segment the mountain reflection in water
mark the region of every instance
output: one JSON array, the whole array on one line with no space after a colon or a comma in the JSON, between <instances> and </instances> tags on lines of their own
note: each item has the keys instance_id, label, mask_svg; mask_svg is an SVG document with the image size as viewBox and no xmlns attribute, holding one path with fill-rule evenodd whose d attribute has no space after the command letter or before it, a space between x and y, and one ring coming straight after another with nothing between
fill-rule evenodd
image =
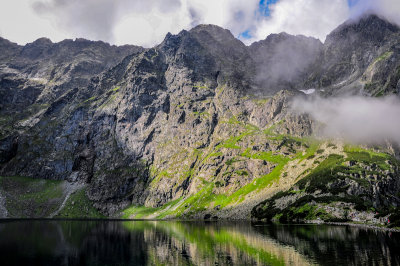
<instances>
[{"instance_id":1,"label":"mountain reflection in water","mask_svg":"<svg viewBox=\"0 0 400 266\"><path fill-rule=\"evenodd\" d=\"M227 222L190 222L168 221L111 221L89 220L1 220L0 225L0 255L3 265L367 265L400 265L400 234L346 226L318 225L273 225Z\"/></svg>"}]
</instances>

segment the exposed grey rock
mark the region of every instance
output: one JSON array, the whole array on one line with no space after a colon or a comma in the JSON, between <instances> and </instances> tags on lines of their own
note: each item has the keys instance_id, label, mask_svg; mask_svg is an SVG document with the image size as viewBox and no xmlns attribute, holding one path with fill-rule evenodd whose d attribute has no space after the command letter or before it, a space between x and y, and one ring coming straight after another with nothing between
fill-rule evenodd
<instances>
[{"instance_id":1,"label":"exposed grey rock","mask_svg":"<svg viewBox=\"0 0 400 266\"><path fill-rule=\"evenodd\" d=\"M293 97L301 95L298 89L309 88L326 89L327 94L348 93L366 80L371 83L383 81L384 70L399 65L396 48L400 41L398 28L372 15L356 23L349 22L333 32L324 45L315 39L285 34L273 35L248 47L234 37L229 31L213 25L201 25L176 35L168 34L160 45L150 49L130 46L119 47L80 39L53 43L47 39L41 39L22 47L0 38L0 45L6 52L0 59L0 175L17 175L51 179L65 179L72 182L87 183L87 195L104 214L113 215L122 208L132 204L158 207L170 201L191 195L199 191L203 181L217 184L213 192L234 191L250 183L257 177L270 173L277 165L268 161L250 159L235 161L242 153L235 145L250 147L252 151L269 152L291 156L305 148L294 141L288 144L286 138L272 142L262 134L256 134L244 143L232 143L234 147L214 156L205 157L231 137L244 133L238 125L263 131L272 128L274 134L302 137L312 135L316 125L307 115L294 114L289 105ZM366 191L349 180L336 186L349 186L348 193L359 196ZM387 85L382 93L388 95L397 85L396 74L392 72L393 82ZM393 181L383 181L374 190L393 185ZM376 85L370 90L360 88L362 93L374 94L377 90ZM369 35L371 29L377 36ZM370 67L376 68L371 75Z\"/></svg>"},{"instance_id":2,"label":"exposed grey rock","mask_svg":"<svg viewBox=\"0 0 400 266\"><path fill-rule=\"evenodd\" d=\"M323 50L318 59L313 66L311 72L305 82L305 86L311 88L320 88L324 90L324 94L333 95L360 94L379 96L395 92L397 83L400 79L400 75L398 71L400 67L399 53L400 43L400 29L395 25L391 24L375 15L370 15L355 21L349 20L344 23L327 36Z\"/></svg>"}]
</instances>

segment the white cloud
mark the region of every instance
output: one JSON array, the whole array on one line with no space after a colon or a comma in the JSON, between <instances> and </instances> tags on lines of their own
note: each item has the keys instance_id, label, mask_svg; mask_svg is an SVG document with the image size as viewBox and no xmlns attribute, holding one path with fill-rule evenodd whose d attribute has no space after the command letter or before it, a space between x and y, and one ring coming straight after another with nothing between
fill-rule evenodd
<instances>
[{"instance_id":1,"label":"white cloud","mask_svg":"<svg viewBox=\"0 0 400 266\"><path fill-rule=\"evenodd\" d=\"M15 42L22 44L33 41L41 37L49 37L54 41L60 41L71 36L69 33L59 28L52 24L47 16L41 17L34 13L31 7L33 0L28 0L8 1L2 0L0 3L0 28L1 36Z\"/></svg>"},{"instance_id":2,"label":"white cloud","mask_svg":"<svg viewBox=\"0 0 400 266\"><path fill-rule=\"evenodd\" d=\"M252 32L253 38L247 41L250 43L257 40L264 39L271 33L276 33L285 32L296 35L301 34L307 36L312 36L324 41L327 34L328 34L340 24L344 22L349 16L350 11L348 5L347 0L281 0L275 4L271 5L270 4L271 16L267 18L263 17L259 18L259 21L255 23Z\"/></svg>"},{"instance_id":3,"label":"white cloud","mask_svg":"<svg viewBox=\"0 0 400 266\"><path fill-rule=\"evenodd\" d=\"M229 29L237 36L252 25L258 6L258 0L250 0L246 1L236 0L150 0L143 1L139 0L120 0L116 2L111 0L36 0L33 7L39 16L50 16L50 21L59 28L69 32L71 37L82 37L96 40L100 39L117 44L135 44L148 47L159 44L168 32L175 34L184 29L189 29L198 24L215 24Z\"/></svg>"},{"instance_id":4,"label":"white cloud","mask_svg":"<svg viewBox=\"0 0 400 266\"><path fill-rule=\"evenodd\" d=\"M228 28L237 36L242 32L248 29L254 22L255 16L258 9L259 0L248 0L244 1L240 0L185 0L189 8L196 11L201 17L198 21L201 23L213 24Z\"/></svg>"},{"instance_id":5,"label":"white cloud","mask_svg":"<svg viewBox=\"0 0 400 266\"><path fill-rule=\"evenodd\" d=\"M275 4L271 5L271 17L263 17L258 11L260 0L117 0L0 0L0 32L3 37L22 44L33 41L40 37L48 37L54 41L59 41L66 38L74 38L81 37L94 40L102 40L117 44L136 44L148 47L159 43L168 32L175 34L184 29L189 29L198 24L215 24L228 29L237 37L242 32L250 29L253 38L244 42L248 43L265 38L270 34L285 31L291 34L301 34L318 38L324 40L327 34L350 16L354 17L370 9L400 24L400 0L359 0L355 7L350 10L346 0L280 0Z\"/></svg>"},{"instance_id":6,"label":"white cloud","mask_svg":"<svg viewBox=\"0 0 400 266\"><path fill-rule=\"evenodd\" d=\"M115 43L120 44L133 43L149 47L150 46L160 43L168 32L176 34L183 29L187 30L199 24L213 24L230 29L236 37L242 32L251 27L254 21L254 16L258 8L258 0L250 0L246 1L234 0L181 0L179 7L168 12L163 12L152 7L144 12L132 12L123 16L114 29Z\"/></svg>"},{"instance_id":7,"label":"white cloud","mask_svg":"<svg viewBox=\"0 0 400 266\"><path fill-rule=\"evenodd\" d=\"M351 11L351 16L354 18L358 17L366 12L371 12L378 14L383 17L384 17L393 23L400 25L400 0L358 0L358 1Z\"/></svg>"},{"instance_id":8,"label":"white cloud","mask_svg":"<svg viewBox=\"0 0 400 266\"><path fill-rule=\"evenodd\" d=\"M113 30L114 39L116 44L138 44L146 47L150 47L161 42L167 33L170 32L175 34L184 29L190 28L191 20L187 10L184 8L184 4L181 4L180 8L168 11L161 10L157 8L152 8L146 12L141 12L140 14L133 12L125 15L117 22Z\"/></svg>"},{"instance_id":9,"label":"white cloud","mask_svg":"<svg viewBox=\"0 0 400 266\"><path fill-rule=\"evenodd\" d=\"M388 140L394 141L400 144L400 125L399 121L400 113L400 101L398 97L392 96L388 96L384 98L376 98L356 96L351 97L331 98L320 98L316 97L295 99L292 106L295 111L309 114L313 119L322 123L323 127L322 134L328 137L340 137L352 142L359 143L367 143L371 142L376 143L382 142Z\"/></svg>"}]
</instances>

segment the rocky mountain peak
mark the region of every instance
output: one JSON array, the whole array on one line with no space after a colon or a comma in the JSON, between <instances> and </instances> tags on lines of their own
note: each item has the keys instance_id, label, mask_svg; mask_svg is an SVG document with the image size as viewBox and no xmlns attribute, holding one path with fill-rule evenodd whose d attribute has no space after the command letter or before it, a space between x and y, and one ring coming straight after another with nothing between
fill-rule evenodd
<instances>
[{"instance_id":1,"label":"rocky mountain peak","mask_svg":"<svg viewBox=\"0 0 400 266\"><path fill-rule=\"evenodd\" d=\"M235 53L241 53L239 54L245 53L246 47L241 41L234 37L234 35L228 30L218 26L206 24L202 24L197 26L189 31L199 42L207 47L207 48L216 49L217 47L222 50L230 52L226 56L232 55Z\"/></svg>"},{"instance_id":2,"label":"rocky mountain peak","mask_svg":"<svg viewBox=\"0 0 400 266\"><path fill-rule=\"evenodd\" d=\"M53 46L53 42L50 39L46 38L40 38L31 43L26 44L21 52L22 56L32 59L35 59L45 55L44 54L49 48Z\"/></svg>"},{"instance_id":3,"label":"rocky mountain peak","mask_svg":"<svg viewBox=\"0 0 400 266\"><path fill-rule=\"evenodd\" d=\"M212 39L220 43L224 43L228 42L233 41L237 42L238 41L229 30L223 28L215 25L207 24L202 24L195 27L189 31L192 34L199 38L207 38L212 37Z\"/></svg>"},{"instance_id":4,"label":"rocky mountain peak","mask_svg":"<svg viewBox=\"0 0 400 266\"><path fill-rule=\"evenodd\" d=\"M325 44L329 46L341 41L345 41L353 43L369 42L378 43L384 41L384 39L395 33L400 33L400 28L394 24L390 23L385 19L373 14L369 14L356 19L351 19L345 22L327 36Z\"/></svg>"},{"instance_id":5,"label":"rocky mountain peak","mask_svg":"<svg viewBox=\"0 0 400 266\"><path fill-rule=\"evenodd\" d=\"M0 52L1 50L0 57L0 62L3 60L9 59L21 49L21 46L8 40L1 37L0 38Z\"/></svg>"},{"instance_id":6,"label":"rocky mountain peak","mask_svg":"<svg viewBox=\"0 0 400 266\"><path fill-rule=\"evenodd\" d=\"M10 46L18 46L18 44L16 43L14 43L4 38L3 39L0 35L0 45L1 47Z\"/></svg>"},{"instance_id":7,"label":"rocky mountain peak","mask_svg":"<svg viewBox=\"0 0 400 266\"><path fill-rule=\"evenodd\" d=\"M52 45L53 43L50 39L45 37L40 37L42 38L39 38L33 42L32 43L28 43L27 46L45 46Z\"/></svg>"},{"instance_id":8,"label":"rocky mountain peak","mask_svg":"<svg viewBox=\"0 0 400 266\"><path fill-rule=\"evenodd\" d=\"M189 31L183 30L178 35L167 34L163 42L155 48L160 50L165 56L166 61L170 64L170 69L185 69L191 73L191 79L194 81L200 81L204 83L210 84L211 87L216 87L219 78L236 84L244 82L249 79L246 75L254 66L254 62L252 62L248 49L242 42L234 37L230 31L214 25L199 25ZM241 64L236 64L241 61ZM240 85L237 87L244 87Z\"/></svg>"},{"instance_id":9,"label":"rocky mountain peak","mask_svg":"<svg viewBox=\"0 0 400 266\"><path fill-rule=\"evenodd\" d=\"M274 54L275 50L280 46L284 46L283 51L293 53L301 53L305 50L309 50L314 52L318 50L322 49L323 44L317 39L312 37L308 37L301 35L291 35L283 32L278 34L270 34L266 39L252 43L249 47L252 52L256 60L261 60L260 55L268 53L269 54Z\"/></svg>"},{"instance_id":10,"label":"rocky mountain peak","mask_svg":"<svg viewBox=\"0 0 400 266\"><path fill-rule=\"evenodd\" d=\"M382 154L379 160L385 166L380 169L368 167L363 177L354 174L367 164L361 161L370 158L369 153L349 151L347 158L345 147L341 143L318 144L308 138L319 125L307 115L297 113L290 108L290 100L301 93L298 89L311 88L315 91L340 94L355 88L361 91L367 86L383 96L394 89L400 78L400 53L395 49L400 43L398 28L375 16L371 16L354 23L348 22L332 33L324 45L317 39L283 33L272 35L247 47L229 31L215 25L200 25L189 31L185 30L175 35L168 33L161 44L150 49L132 46L119 47L81 39L53 43L47 39L41 39L22 47L3 40L4 46L15 47L0 64L0 176L28 176L47 179L60 179L84 183L86 196L106 215L112 215L131 204L162 208L167 202L171 208L159 209L164 217L208 217L212 214L226 218L249 218L251 208L280 190L287 190L303 178L301 190L284 194L297 201L297 195L317 197L314 189L323 186L323 194L330 193L336 197L351 187L350 196L369 195L385 186L393 188L387 194L398 195L400 190L397 163L388 166L386 161L392 158ZM334 186L329 178L317 182L320 167L326 159L337 165ZM391 202L381 204L379 197L362 199L370 203L365 207L390 206ZM353 169L343 168L347 160L350 167L358 157L361 163ZM268 217L261 208L256 208L255 217ZM392 201L400 206L400 201L393 197ZM285 189L279 185L280 180L284 181Z\"/></svg>"},{"instance_id":11,"label":"rocky mountain peak","mask_svg":"<svg viewBox=\"0 0 400 266\"><path fill-rule=\"evenodd\" d=\"M400 42L400 28L377 15L369 14L357 19L352 19L345 22L327 36L324 46L323 51L310 72L306 87L313 88L321 88L327 94L341 95L342 94L360 94L381 95L397 91L396 84L400 78L398 54L397 50Z\"/></svg>"}]
</instances>

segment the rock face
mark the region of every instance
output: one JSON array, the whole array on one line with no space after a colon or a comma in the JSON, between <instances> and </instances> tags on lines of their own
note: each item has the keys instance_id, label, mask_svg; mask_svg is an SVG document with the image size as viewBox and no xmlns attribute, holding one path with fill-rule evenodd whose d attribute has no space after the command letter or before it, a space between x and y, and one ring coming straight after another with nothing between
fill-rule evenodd
<instances>
[{"instance_id":1,"label":"rock face","mask_svg":"<svg viewBox=\"0 0 400 266\"><path fill-rule=\"evenodd\" d=\"M0 94L0 106L10 111L10 109L19 110L33 104L47 104L54 101L67 91L74 88L85 87L89 84L91 77L108 69L118 63L125 57L130 54L139 52L145 49L133 46L124 46L120 47L112 46L102 42L94 42L83 39L67 40L57 43L53 43L48 39L42 38L28 44L23 47L0 38L0 46L2 50L2 54L0 57L0 71L1 75Z\"/></svg>"},{"instance_id":2,"label":"rock face","mask_svg":"<svg viewBox=\"0 0 400 266\"><path fill-rule=\"evenodd\" d=\"M309 117L291 112L290 101L294 96L303 94L297 90L312 88L321 89L330 94L354 92L354 84L367 84L364 79L376 82L375 87L361 86L362 93L373 94L382 86L384 68L400 64L396 53L399 29L374 16L343 25L329 36L325 45L315 39L285 34L273 35L248 47L234 37L229 31L213 25L201 25L177 35L168 34L160 45L150 49L130 46L116 47L104 43L79 40L54 43L47 39L41 39L22 47L1 38L0 45L5 52L0 58L0 174L4 176L25 176L87 183L86 194L105 215L117 215L121 209L130 205L144 205L154 210L153 217L198 217L250 218L250 209L284 188L289 189L304 171L310 171L319 163L304 162L305 158L317 150L315 143L308 138L317 126ZM377 25L384 31L376 37L368 36L366 32ZM390 83L386 84L381 94L396 92ZM356 40L352 40L351 32L358 32L361 37L356 37L363 46L355 46ZM342 60L352 60L344 69L340 68ZM400 78L394 73L391 77L396 85ZM381 205L385 207L395 203L391 201Z\"/></svg>"},{"instance_id":3,"label":"rock face","mask_svg":"<svg viewBox=\"0 0 400 266\"><path fill-rule=\"evenodd\" d=\"M302 36L294 36L284 33L279 34L270 34L265 40L253 43L249 48L256 64L257 68L256 82L263 88L262 94L266 88L273 91L277 91L285 89L299 89L298 85L306 76L315 62L322 55L324 46L319 40Z\"/></svg>"},{"instance_id":4,"label":"rock face","mask_svg":"<svg viewBox=\"0 0 400 266\"><path fill-rule=\"evenodd\" d=\"M329 95L354 94L362 94L374 96L380 96L393 93L398 93L397 83L400 78L399 52L400 30L397 26L391 24L375 15L371 15L360 19L359 21L348 21L340 26L327 36L323 50L306 81L304 86L312 88L321 88Z\"/></svg>"}]
</instances>

